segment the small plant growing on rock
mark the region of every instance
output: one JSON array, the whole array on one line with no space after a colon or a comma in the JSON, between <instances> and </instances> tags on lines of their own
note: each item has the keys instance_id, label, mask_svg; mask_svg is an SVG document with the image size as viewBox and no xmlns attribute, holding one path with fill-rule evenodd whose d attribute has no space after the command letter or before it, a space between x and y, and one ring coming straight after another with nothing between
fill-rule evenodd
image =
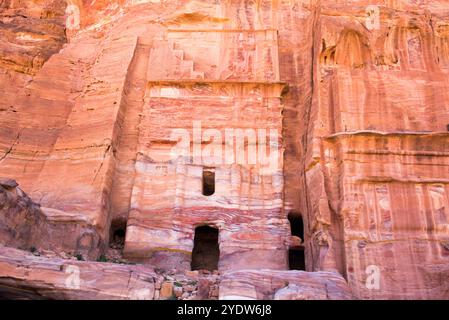
<instances>
[{"instance_id":1,"label":"small plant growing on rock","mask_svg":"<svg viewBox=\"0 0 449 320\"><path fill-rule=\"evenodd\" d=\"M85 261L85 260L81 254L76 254L75 256L78 261Z\"/></svg>"},{"instance_id":2,"label":"small plant growing on rock","mask_svg":"<svg viewBox=\"0 0 449 320\"><path fill-rule=\"evenodd\" d=\"M108 262L108 260L106 256L105 255L101 255L97 260L97 262Z\"/></svg>"}]
</instances>

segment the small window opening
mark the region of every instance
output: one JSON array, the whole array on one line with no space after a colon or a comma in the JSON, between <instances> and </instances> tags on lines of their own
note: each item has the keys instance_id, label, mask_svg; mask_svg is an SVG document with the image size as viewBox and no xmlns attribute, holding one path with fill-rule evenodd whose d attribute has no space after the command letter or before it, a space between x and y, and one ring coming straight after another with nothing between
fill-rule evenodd
<instances>
[{"instance_id":1,"label":"small window opening","mask_svg":"<svg viewBox=\"0 0 449 320\"><path fill-rule=\"evenodd\" d=\"M300 214L296 214L290 213L288 219L290 223L291 231L292 236L300 238L300 244L290 247L289 252L289 266L290 270L305 270L305 260L304 243L303 245L304 237L304 227L303 220Z\"/></svg>"},{"instance_id":2,"label":"small window opening","mask_svg":"<svg viewBox=\"0 0 449 320\"><path fill-rule=\"evenodd\" d=\"M203 181L202 192L204 196L212 196L215 192L215 169L213 168L203 168Z\"/></svg>"},{"instance_id":3,"label":"small window opening","mask_svg":"<svg viewBox=\"0 0 449 320\"><path fill-rule=\"evenodd\" d=\"M218 270L218 263L220 254L219 249L218 239L219 233L218 229L212 227L206 226L202 226L195 229L194 246L192 254L191 270L207 270L211 271Z\"/></svg>"}]
</instances>

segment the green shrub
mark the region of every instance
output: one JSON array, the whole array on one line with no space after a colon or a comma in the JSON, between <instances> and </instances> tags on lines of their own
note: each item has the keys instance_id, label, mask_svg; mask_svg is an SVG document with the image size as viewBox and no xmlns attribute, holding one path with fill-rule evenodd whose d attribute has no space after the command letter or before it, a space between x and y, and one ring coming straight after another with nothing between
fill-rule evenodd
<instances>
[{"instance_id":1,"label":"green shrub","mask_svg":"<svg viewBox=\"0 0 449 320\"><path fill-rule=\"evenodd\" d=\"M76 254L75 257L76 257L78 261L85 261L85 260L81 254Z\"/></svg>"},{"instance_id":2,"label":"green shrub","mask_svg":"<svg viewBox=\"0 0 449 320\"><path fill-rule=\"evenodd\" d=\"M108 260L106 256L105 255L101 255L97 260L97 262L108 262Z\"/></svg>"}]
</instances>

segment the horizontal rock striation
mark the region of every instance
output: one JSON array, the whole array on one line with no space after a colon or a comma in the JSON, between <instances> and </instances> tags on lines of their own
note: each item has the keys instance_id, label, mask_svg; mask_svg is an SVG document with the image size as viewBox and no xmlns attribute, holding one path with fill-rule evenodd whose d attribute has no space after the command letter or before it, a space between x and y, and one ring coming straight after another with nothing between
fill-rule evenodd
<instances>
[{"instance_id":1,"label":"horizontal rock striation","mask_svg":"<svg viewBox=\"0 0 449 320\"><path fill-rule=\"evenodd\" d=\"M225 300L269 300L273 299L278 300L345 300L353 298L351 291L343 277L337 273L327 272L282 271L266 270L243 270L226 273L222 276L220 284L220 299Z\"/></svg>"},{"instance_id":2,"label":"horizontal rock striation","mask_svg":"<svg viewBox=\"0 0 449 320\"><path fill-rule=\"evenodd\" d=\"M152 270L138 266L118 265L105 263L83 262L55 258L51 259L32 255L32 254L10 248L0 247L0 297L10 299L52 299L61 300L65 299L76 300L130 300L153 300L155 291L156 274Z\"/></svg>"},{"instance_id":3,"label":"horizontal rock striation","mask_svg":"<svg viewBox=\"0 0 449 320\"><path fill-rule=\"evenodd\" d=\"M261 299L449 299L449 227L449 94L449 4L445 1L325 1L189 1L70 1L0 1L0 177L0 244L28 250L33 247L79 254L87 260L103 260L115 255L152 268L190 272L192 261L208 261L218 255L212 266L222 272L219 295ZM117 271L117 279L108 280L106 268L93 262L81 264L93 278L94 269L105 275L97 284L71 292L57 286L55 298L132 297L122 280L128 267ZM239 150L233 140L232 150L245 153L244 161L226 159L231 144L224 139L228 129L257 131L258 145L244 138ZM33 278L12 274L7 286L36 287ZM266 158L272 146L274 166L248 160L264 146ZM63 280L63 270L38 278L50 289ZM204 242L215 241L212 249L201 249L200 229L210 227ZM0 270L0 276L29 255L8 252L17 261ZM180 299L187 292L166 284L161 291L178 294ZM304 271L290 271L295 253L298 265ZM210 253L206 258L193 259L196 252ZM212 162L204 161L202 154L211 155ZM193 132L201 128L201 137Z\"/></svg>"},{"instance_id":4,"label":"horizontal rock striation","mask_svg":"<svg viewBox=\"0 0 449 320\"><path fill-rule=\"evenodd\" d=\"M308 157L304 161L307 201L302 210L315 212L309 216L309 241L308 260L315 270L337 268L345 275L355 295L363 299L410 298L447 298L447 274L448 254L445 248L448 237L448 148L449 136L447 128L448 103L446 97L448 73L442 39L449 12L447 3L394 1L377 7L378 22L366 22L366 1L360 1L350 8L340 3L323 3L319 25L321 36L316 52L316 98L311 108L312 112L310 126L305 134L309 142L307 146ZM372 271L379 276L377 285L370 285Z\"/></svg>"},{"instance_id":5,"label":"horizontal rock striation","mask_svg":"<svg viewBox=\"0 0 449 320\"><path fill-rule=\"evenodd\" d=\"M66 41L65 28L65 19L64 19L66 4L61 1L36 1L18 2L6 0L0 2L0 67L24 74L35 75L49 58L60 50Z\"/></svg>"},{"instance_id":6,"label":"horizontal rock striation","mask_svg":"<svg viewBox=\"0 0 449 320\"><path fill-rule=\"evenodd\" d=\"M246 299L320 300L324 299L339 300L352 298L348 287L342 276L328 272L309 273L297 271L275 271L271 270L227 272L221 275L207 275L190 272L184 274L158 273L147 267L130 265L81 261L45 257L10 248L0 246L0 297L8 299L28 299L115 300L166 300L181 299L185 300L208 299L217 299L219 289L221 299Z\"/></svg>"}]
</instances>

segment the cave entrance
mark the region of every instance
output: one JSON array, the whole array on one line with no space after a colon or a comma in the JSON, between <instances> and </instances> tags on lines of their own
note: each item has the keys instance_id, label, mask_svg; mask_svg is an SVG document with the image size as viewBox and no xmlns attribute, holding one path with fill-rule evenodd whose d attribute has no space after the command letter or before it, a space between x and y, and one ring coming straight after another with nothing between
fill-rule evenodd
<instances>
[{"instance_id":1,"label":"cave entrance","mask_svg":"<svg viewBox=\"0 0 449 320\"><path fill-rule=\"evenodd\" d=\"M290 248L289 251L289 269L292 270L305 270L305 259L304 248Z\"/></svg>"},{"instance_id":2,"label":"cave entrance","mask_svg":"<svg viewBox=\"0 0 449 320\"><path fill-rule=\"evenodd\" d=\"M213 168L203 168L203 172L202 181L203 181L202 186L202 192L204 196L212 196L215 192L215 169Z\"/></svg>"},{"instance_id":3,"label":"cave entrance","mask_svg":"<svg viewBox=\"0 0 449 320\"><path fill-rule=\"evenodd\" d=\"M218 263L220 254L219 249L218 239L219 233L218 229L208 226L200 226L195 229L194 246L192 254L191 270L207 270L211 271L218 270Z\"/></svg>"},{"instance_id":4,"label":"cave entrance","mask_svg":"<svg viewBox=\"0 0 449 320\"><path fill-rule=\"evenodd\" d=\"M126 236L126 226L127 224L125 220L122 219L112 220L110 231L110 236L109 247L113 249L120 249L120 250L124 248Z\"/></svg>"},{"instance_id":5,"label":"cave entrance","mask_svg":"<svg viewBox=\"0 0 449 320\"><path fill-rule=\"evenodd\" d=\"M299 238L297 242L292 245L289 249L289 270L305 270L305 262L304 239L304 226L302 216L299 214L291 213L287 216L290 223L291 231L291 235Z\"/></svg>"}]
</instances>

